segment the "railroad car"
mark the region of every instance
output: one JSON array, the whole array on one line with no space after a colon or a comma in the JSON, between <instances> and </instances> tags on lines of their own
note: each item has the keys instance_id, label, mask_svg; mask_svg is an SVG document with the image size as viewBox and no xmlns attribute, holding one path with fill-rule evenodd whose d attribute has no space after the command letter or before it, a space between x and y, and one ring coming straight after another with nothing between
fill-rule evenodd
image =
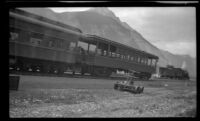
<instances>
[{"instance_id":1,"label":"railroad car","mask_svg":"<svg viewBox=\"0 0 200 121\"><path fill-rule=\"evenodd\" d=\"M185 80L189 80L189 75L187 71L180 68L175 68L172 66L168 66L166 67L160 67L159 70L161 78L167 78L174 79Z\"/></svg>"},{"instance_id":2,"label":"railroad car","mask_svg":"<svg viewBox=\"0 0 200 121\"><path fill-rule=\"evenodd\" d=\"M113 41L111 40L94 35L87 34L83 34L81 30L77 28L58 22L27 12L18 9L10 10L10 22L9 26L10 30L9 47L9 66L10 70L21 71L28 71L44 73L51 73L62 74L67 71L70 71L74 73L78 72L82 74L87 73L97 76L110 76L114 72L118 70L123 70L127 72L134 71L138 73L143 78L149 79L152 73L155 73L156 69L156 65L159 58L156 56Z\"/></svg>"}]
</instances>

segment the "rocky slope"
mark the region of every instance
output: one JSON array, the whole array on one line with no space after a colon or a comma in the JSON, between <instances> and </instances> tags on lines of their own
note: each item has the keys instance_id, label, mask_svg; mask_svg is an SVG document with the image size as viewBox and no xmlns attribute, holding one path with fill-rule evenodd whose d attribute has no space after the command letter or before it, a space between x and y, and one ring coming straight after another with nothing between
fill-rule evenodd
<instances>
[{"instance_id":1,"label":"rocky slope","mask_svg":"<svg viewBox=\"0 0 200 121\"><path fill-rule=\"evenodd\" d=\"M113 12L106 8L92 8L87 11L75 12L70 12L56 13L51 10L52 9L44 8L20 8L26 11L34 13L63 23L68 24L72 26L80 28L83 32L84 33L94 34L103 37L107 38L112 40L132 47L138 49L157 55L159 57L159 61L158 65L161 66L166 66L167 64L171 64L175 66L176 67L183 67L183 64L185 69L189 71L190 75L191 76L196 77L196 59L186 55L176 55L163 50L161 50L156 47L150 43L139 33L131 27L126 23L125 22L121 22L119 18L115 16Z\"/></svg>"}]
</instances>

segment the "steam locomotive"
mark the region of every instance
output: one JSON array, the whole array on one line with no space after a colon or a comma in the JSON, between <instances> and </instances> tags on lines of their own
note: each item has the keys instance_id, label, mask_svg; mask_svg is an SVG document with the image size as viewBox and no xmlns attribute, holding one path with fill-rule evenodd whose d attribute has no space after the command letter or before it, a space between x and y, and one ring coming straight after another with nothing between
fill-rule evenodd
<instances>
[{"instance_id":1,"label":"steam locomotive","mask_svg":"<svg viewBox=\"0 0 200 121\"><path fill-rule=\"evenodd\" d=\"M30 71L36 73L44 73L63 74L66 72L71 72L74 74L78 72L82 74L88 73L95 76L102 76L107 77L118 70L122 70L126 72L133 70L141 74L143 78L149 79L152 73L155 73L156 69L156 65L159 58L156 56L113 41L111 40L94 35L87 34L83 34L81 30L77 28L55 21L49 19L41 16L18 9L10 9L9 14L9 26L10 30L9 47L9 67L10 71Z\"/></svg>"},{"instance_id":2,"label":"steam locomotive","mask_svg":"<svg viewBox=\"0 0 200 121\"><path fill-rule=\"evenodd\" d=\"M167 65L169 66L165 67L160 67L159 71L160 73L161 78L167 78L174 79L185 80L189 80L189 75L187 71L180 68L175 68L172 66Z\"/></svg>"}]
</instances>

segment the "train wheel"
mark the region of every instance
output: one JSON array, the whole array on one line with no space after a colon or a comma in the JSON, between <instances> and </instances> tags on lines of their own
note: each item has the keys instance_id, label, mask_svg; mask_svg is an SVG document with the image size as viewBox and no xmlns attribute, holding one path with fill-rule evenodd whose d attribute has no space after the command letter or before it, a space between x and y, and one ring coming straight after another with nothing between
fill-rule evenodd
<instances>
[{"instance_id":1,"label":"train wheel","mask_svg":"<svg viewBox=\"0 0 200 121\"><path fill-rule=\"evenodd\" d=\"M59 71L55 68L57 67L53 64L51 64L50 66L49 64L48 73L53 74L57 73Z\"/></svg>"},{"instance_id":2,"label":"train wheel","mask_svg":"<svg viewBox=\"0 0 200 121\"><path fill-rule=\"evenodd\" d=\"M64 74L64 69L65 68L61 67L57 69L58 71L59 76L60 75Z\"/></svg>"},{"instance_id":3,"label":"train wheel","mask_svg":"<svg viewBox=\"0 0 200 121\"><path fill-rule=\"evenodd\" d=\"M41 68L41 72L44 73L48 73L49 71L49 65L47 65L43 64Z\"/></svg>"},{"instance_id":4,"label":"train wheel","mask_svg":"<svg viewBox=\"0 0 200 121\"><path fill-rule=\"evenodd\" d=\"M31 66L30 64L26 63L24 63L20 69L21 69L21 71L27 72L32 71Z\"/></svg>"},{"instance_id":5,"label":"train wheel","mask_svg":"<svg viewBox=\"0 0 200 121\"><path fill-rule=\"evenodd\" d=\"M110 69L101 67L94 67L93 70L93 75L99 76L102 77L109 77L111 75L112 71Z\"/></svg>"},{"instance_id":6,"label":"train wheel","mask_svg":"<svg viewBox=\"0 0 200 121\"><path fill-rule=\"evenodd\" d=\"M33 70L34 72L39 73L41 72L41 66L37 65L39 66L35 66Z\"/></svg>"},{"instance_id":7,"label":"train wheel","mask_svg":"<svg viewBox=\"0 0 200 121\"><path fill-rule=\"evenodd\" d=\"M14 71L22 71L23 65L23 63L19 61L18 60L14 66Z\"/></svg>"},{"instance_id":8,"label":"train wheel","mask_svg":"<svg viewBox=\"0 0 200 121\"><path fill-rule=\"evenodd\" d=\"M86 67L82 67L81 70L81 75L84 75L86 73L84 72L88 72L87 71Z\"/></svg>"}]
</instances>

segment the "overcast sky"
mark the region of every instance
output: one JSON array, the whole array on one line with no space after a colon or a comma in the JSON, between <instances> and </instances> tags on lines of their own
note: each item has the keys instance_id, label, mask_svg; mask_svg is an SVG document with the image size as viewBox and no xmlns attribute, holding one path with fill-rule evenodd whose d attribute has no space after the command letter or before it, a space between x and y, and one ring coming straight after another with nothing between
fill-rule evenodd
<instances>
[{"instance_id":1,"label":"overcast sky","mask_svg":"<svg viewBox=\"0 0 200 121\"><path fill-rule=\"evenodd\" d=\"M120 18L120 20L127 23L134 29L140 33L144 38L157 47L161 49L166 50L174 54L187 54L193 57L196 57L196 9L193 7L109 7L110 10L113 11L116 16ZM56 12L75 11L84 11L90 8L81 7L77 8L73 7L75 8L56 8L52 9Z\"/></svg>"}]
</instances>

